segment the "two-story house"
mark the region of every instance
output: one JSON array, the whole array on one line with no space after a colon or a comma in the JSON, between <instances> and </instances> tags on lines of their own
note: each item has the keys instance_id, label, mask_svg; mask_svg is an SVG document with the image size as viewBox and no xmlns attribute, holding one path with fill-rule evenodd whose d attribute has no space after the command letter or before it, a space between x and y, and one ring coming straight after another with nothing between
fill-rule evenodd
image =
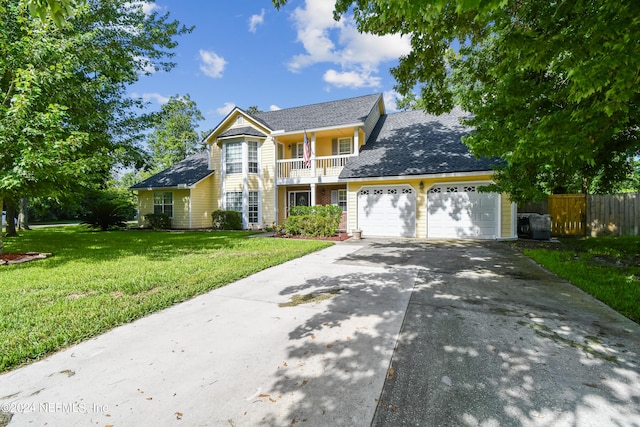
<instances>
[{"instance_id":1,"label":"two-story house","mask_svg":"<svg viewBox=\"0 0 640 427\"><path fill-rule=\"evenodd\" d=\"M203 141L207 149L132 187L138 194L140 224L144 224L144 215L153 212L167 212L172 218L172 227L190 229L211 227L211 212L220 209L240 211L246 228L262 228L283 223L291 206L335 204L343 209L343 228L349 232L361 230L363 236L388 236L430 238L516 239L516 207L505 195L477 191L479 187L491 182L493 160L474 157L460 139L471 130L459 124L464 112L457 110L445 115L433 116L417 111L386 114L382 95L375 94L354 98L254 114L235 107Z\"/></svg>"}]
</instances>

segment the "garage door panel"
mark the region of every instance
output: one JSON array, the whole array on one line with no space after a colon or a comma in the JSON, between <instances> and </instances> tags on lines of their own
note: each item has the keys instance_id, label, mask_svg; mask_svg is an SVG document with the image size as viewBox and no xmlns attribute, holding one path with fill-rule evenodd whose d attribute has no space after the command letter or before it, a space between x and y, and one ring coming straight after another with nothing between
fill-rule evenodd
<instances>
[{"instance_id":1,"label":"garage door panel","mask_svg":"<svg viewBox=\"0 0 640 427\"><path fill-rule=\"evenodd\" d=\"M376 236L392 236L415 237L415 214L416 210L415 193L411 187L397 186L381 186L379 187L364 187L358 194L358 228L362 230L363 235Z\"/></svg>"},{"instance_id":2,"label":"garage door panel","mask_svg":"<svg viewBox=\"0 0 640 427\"><path fill-rule=\"evenodd\" d=\"M497 228L499 211L498 207L499 195L495 193L477 193L477 184L466 185L445 185L432 188L429 192L427 198L427 219L428 237L437 238L495 238Z\"/></svg>"}]
</instances>

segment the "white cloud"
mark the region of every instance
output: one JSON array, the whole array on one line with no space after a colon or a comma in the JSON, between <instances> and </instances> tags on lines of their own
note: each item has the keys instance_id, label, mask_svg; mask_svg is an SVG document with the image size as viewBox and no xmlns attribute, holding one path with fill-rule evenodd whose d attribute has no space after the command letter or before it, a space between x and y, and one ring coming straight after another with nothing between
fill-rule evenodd
<instances>
[{"instance_id":1,"label":"white cloud","mask_svg":"<svg viewBox=\"0 0 640 427\"><path fill-rule=\"evenodd\" d=\"M147 93L139 94L134 92L129 95L133 98L141 98L146 102L152 102L152 101L160 105L165 104L169 101L169 97L166 97L158 93Z\"/></svg>"},{"instance_id":2,"label":"white cloud","mask_svg":"<svg viewBox=\"0 0 640 427\"><path fill-rule=\"evenodd\" d=\"M261 9L261 13L259 15L255 14L250 17L249 20L249 31L253 33L255 33L257 29L257 26L262 24L264 23L265 9Z\"/></svg>"},{"instance_id":3,"label":"white cloud","mask_svg":"<svg viewBox=\"0 0 640 427\"><path fill-rule=\"evenodd\" d=\"M213 78L218 78L222 77L222 74L227 63L225 59L212 51L201 50L199 52L200 60L203 62L200 66L200 70L206 75Z\"/></svg>"},{"instance_id":4,"label":"white cloud","mask_svg":"<svg viewBox=\"0 0 640 427\"><path fill-rule=\"evenodd\" d=\"M324 75L324 81L339 87L372 87L380 85L380 78L375 77L382 62L394 60L410 52L410 40L408 36L393 35L379 36L358 33L354 20L345 16L337 23L333 18L334 3L323 0L306 0L304 7L297 7L291 15L297 32L297 39L302 45L305 52L293 56L287 65L290 71L297 72L313 64L326 63L340 66L340 72L330 68Z\"/></svg>"},{"instance_id":5,"label":"white cloud","mask_svg":"<svg viewBox=\"0 0 640 427\"><path fill-rule=\"evenodd\" d=\"M346 87L354 88L371 87L375 87L380 86L381 78L372 76L366 71L351 71L339 72L330 68L323 76L323 80L328 83L339 88Z\"/></svg>"},{"instance_id":6,"label":"white cloud","mask_svg":"<svg viewBox=\"0 0 640 427\"><path fill-rule=\"evenodd\" d=\"M232 102L227 102L221 107L215 109L216 113L222 116L225 116L231 112L236 106L236 104Z\"/></svg>"},{"instance_id":7,"label":"white cloud","mask_svg":"<svg viewBox=\"0 0 640 427\"><path fill-rule=\"evenodd\" d=\"M269 107L269 111L277 111L282 109L278 106L274 104L273 104Z\"/></svg>"},{"instance_id":8,"label":"white cloud","mask_svg":"<svg viewBox=\"0 0 640 427\"><path fill-rule=\"evenodd\" d=\"M155 11L160 11L164 9L164 8L158 5L154 2L149 2L137 0L135 1L124 2L125 7L137 7L142 8L142 10L145 15L149 15Z\"/></svg>"},{"instance_id":9,"label":"white cloud","mask_svg":"<svg viewBox=\"0 0 640 427\"><path fill-rule=\"evenodd\" d=\"M387 112L394 112L398 111L397 104L397 100L401 98L401 97L398 93L393 90L389 90L391 91L385 91L383 94L384 103L386 108Z\"/></svg>"},{"instance_id":10,"label":"white cloud","mask_svg":"<svg viewBox=\"0 0 640 427\"><path fill-rule=\"evenodd\" d=\"M155 3L144 3L142 6L143 11L146 15L150 15L153 11L159 11L163 9Z\"/></svg>"},{"instance_id":11,"label":"white cloud","mask_svg":"<svg viewBox=\"0 0 640 427\"><path fill-rule=\"evenodd\" d=\"M139 72L146 75L153 74L157 71L156 70L152 62L149 58L141 56L136 56L135 55L134 60L140 65L141 69Z\"/></svg>"}]
</instances>

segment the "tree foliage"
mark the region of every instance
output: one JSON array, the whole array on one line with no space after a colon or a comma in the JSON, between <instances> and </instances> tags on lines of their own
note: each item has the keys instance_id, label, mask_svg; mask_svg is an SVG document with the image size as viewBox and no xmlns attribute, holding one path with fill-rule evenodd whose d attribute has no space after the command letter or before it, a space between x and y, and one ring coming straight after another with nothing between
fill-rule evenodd
<instances>
[{"instance_id":1,"label":"tree foliage","mask_svg":"<svg viewBox=\"0 0 640 427\"><path fill-rule=\"evenodd\" d=\"M391 71L397 82L396 91L407 97L403 102L404 107L418 107L437 114L450 110L457 103L473 115L467 123L475 127L475 131L465 141L476 155L499 156L506 161L496 174L497 184L493 189L510 193L514 201L532 200L554 191L607 191L629 175L631 158L640 151L638 138L640 70L640 2L633 0L606 2L594 0L450 0L337 0L335 11L336 19L351 10L360 31L381 35L398 33L410 36L412 49ZM277 8L287 0L273 0Z\"/></svg>"},{"instance_id":2,"label":"tree foliage","mask_svg":"<svg viewBox=\"0 0 640 427\"><path fill-rule=\"evenodd\" d=\"M114 0L88 0L80 5L66 25L58 27L49 20L32 19L23 0L7 0L2 3L3 12L0 16L0 198L60 194L73 191L79 186L92 186L107 179L114 164L142 164L138 143L143 137L142 133L149 125L149 116L142 113L143 101L129 98L125 88L151 69L169 71L174 65L170 60L175 43L174 37L192 30L170 20L168 15L144 14L140 2L131 3Z\"/></svg>"},{"instance_id":3,"label":"tree foliage","mask_svg":"<svg viewBox=\"0 0 640 427\"><path fill-rule=\"evenodd\" d=\"M149 135L148 144L152 151L152 169L159 171L167 168L202 149L199 135L196 130L199 121L205 118L187 93L185 96L173 95L166 104L162 105L161 110L156 117L154 131Z\"/></svg>"}]
</instances>

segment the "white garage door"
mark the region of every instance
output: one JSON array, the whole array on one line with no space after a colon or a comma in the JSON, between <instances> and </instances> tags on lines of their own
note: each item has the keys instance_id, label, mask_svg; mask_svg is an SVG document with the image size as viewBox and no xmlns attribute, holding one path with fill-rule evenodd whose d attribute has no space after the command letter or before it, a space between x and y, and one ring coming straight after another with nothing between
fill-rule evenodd
<instances>
[{"instance_id":1,"label":"white garage door","mask_svg":"<svg viewBox=\"0 0 640 427\"><path fill-rule=\"evenodd\" d=\"M481 193L476 190L480 184L465 184L463 185L447 185L435 186L429 190L427 197L427 235L431 238L463 238L494 239L498 236L499 200L499 193Z\"/></svg>"},{"instance_id":2,"label":"white garage door","mask_svg":"<svg viewBox=\"0 0 640 427\"><path fill-rule=\"evenodd\" d=\"M368 186L362 188L358 193L358 226L364 236L415 237L416 193L411 186Z\"/></svg>"}]
</instances>

